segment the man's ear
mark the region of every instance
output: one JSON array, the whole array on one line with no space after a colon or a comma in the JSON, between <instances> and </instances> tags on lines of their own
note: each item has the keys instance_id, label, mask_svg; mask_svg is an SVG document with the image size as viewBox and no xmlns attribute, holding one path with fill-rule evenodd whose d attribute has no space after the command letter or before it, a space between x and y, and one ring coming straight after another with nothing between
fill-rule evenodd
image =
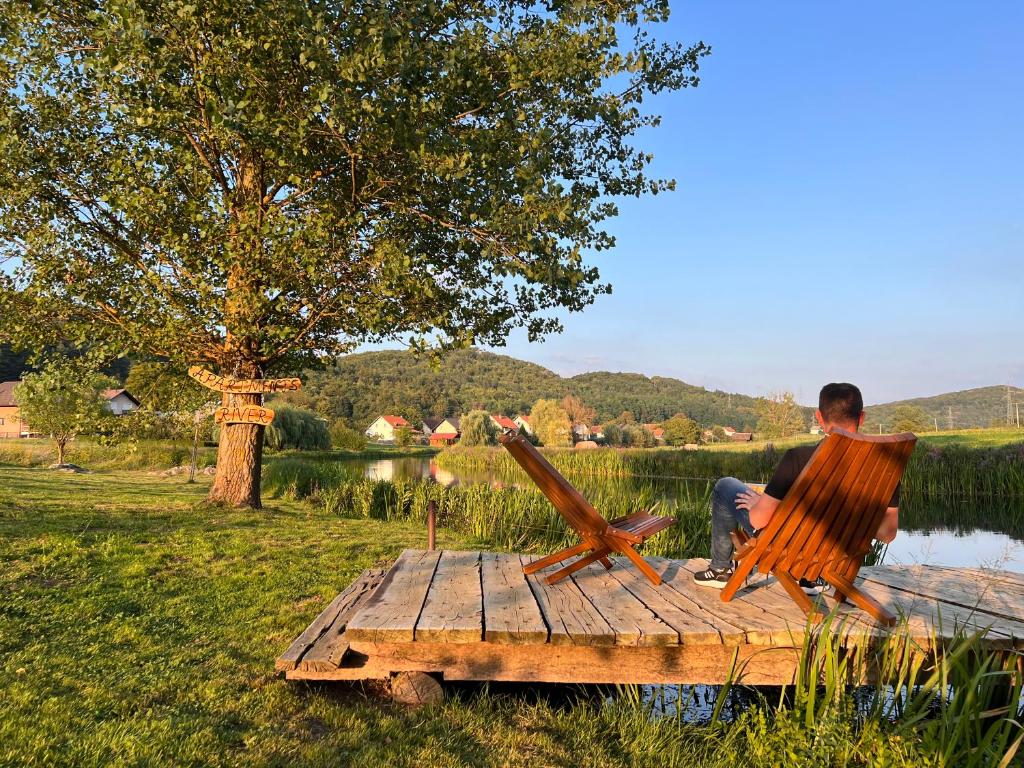
<instances>
[{"instance_id":1,"label":"man's ear","mask_svg":"<svg viewBox=\"0 0 1024 768\"><path fill-rule=\"evenodd\" d=\"M815 412L815 418L819 425L824 429L826 428L826 423L822 416L821 411L816 409Z\"/></svg>"},{"instance_id":2,"label":"man's ear","mask_svg":"<svg viewBox=\"0 0 1024 768\"><path fill-rule=\"evenodd\" d=\"M861 411L861 412L858 419L858 427L863 426L866 416L866 411Z\"/></svg>"}]
</instances>

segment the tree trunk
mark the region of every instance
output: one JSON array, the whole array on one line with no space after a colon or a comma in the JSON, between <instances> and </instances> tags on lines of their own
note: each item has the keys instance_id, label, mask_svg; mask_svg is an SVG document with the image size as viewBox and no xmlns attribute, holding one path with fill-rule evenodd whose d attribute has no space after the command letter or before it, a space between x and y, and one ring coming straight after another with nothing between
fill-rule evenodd
<instances>
[{"instance_id":1,"label":"tree trunk","mask_svg":"<svg viewBox=\"0 0 1024 768\"><path fill-rule=\"evenodd\" d=\"M239 507L261 508L260 479L264 426L251 424L225 424L221 425L215 478L207 497L209 501ZM263 396L251 394L234 394L234 405L259 405Z\"/></svg>"},{"instance_id":2,"label":"tree trunk","mask_svg":"<svg viewBox=\"0 0 1024 768\"><path fill-rule=\"evenodd\" d=\"M58 438L56 441L56 449L57 453L56 460L56 465L62 465L65 463L66 449L66 441Z\"/></svg>"}]
</instances>

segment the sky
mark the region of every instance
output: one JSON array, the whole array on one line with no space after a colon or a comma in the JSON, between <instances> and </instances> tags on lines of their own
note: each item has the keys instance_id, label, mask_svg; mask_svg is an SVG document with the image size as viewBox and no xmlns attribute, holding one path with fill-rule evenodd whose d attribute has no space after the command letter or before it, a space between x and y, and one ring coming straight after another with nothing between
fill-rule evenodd
<instances>
[{"instance_id":1,"label":"sky","mask_svg":"<svg viewBox=\"0 0 1024 768\"><path fill-rule=\"evenodd\" d=\"M614 289L581 314L564 315L565 333L532 345L518 332L500 352L538 363L564 375L604 369L676 377L697 385L756 395L787 390L809 405L826 381L853 381L869 404L994 384L1024 384L1024 2L844 2L673 2L671 21L659 26L661 39L711 44L713 53L701 62L701 85L645 102L664 122L636 140L655 155L653 174L676 179L677 192L621 202L620 217L609 225L618 247L590 258Z\"/></svg>"}]
</instances>

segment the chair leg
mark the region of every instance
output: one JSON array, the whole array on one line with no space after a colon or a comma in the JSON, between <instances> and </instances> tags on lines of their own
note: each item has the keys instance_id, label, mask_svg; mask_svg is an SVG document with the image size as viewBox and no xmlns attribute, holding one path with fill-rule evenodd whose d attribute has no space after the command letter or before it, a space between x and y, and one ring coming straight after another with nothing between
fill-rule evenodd
<instances>
[{"instance_id":1,"label":"chair leg","mask_svg":"<svg viewBox=\"0 0 1024 768\"><path fill-rule=\"evenodd\" d=\"M608 557L600 557L599 561L605 568L606 570L610 570L613 565L611 561Z\"/></svg>"},{"instance_id":2,"label":"chair leg","mask_svg":"<svg viewBox=\"0 0 1024 768\"><path fill-rule=\"evenodd\" d=\"M556 583L567 576L600 559L610 551L605 548L580 558L572 563L551 575L547 576L545 580L547 584L551 585Z\"/></svg>"},{"instance_id":3,"label":"chair leg","mask_svg":"<svg viewBox=\"0 0 1024 768\"><path fill-rule=\"evenodd\" d=\"M582 553L594 548L590 542L585 541L579 544L559 551L532 562L524 566L523 570L525 574L530 574L574 556Z\"/></svg>"},{"instance_id":4,"label":"chair leg","mask_svg":"<svg viewBox=\"0 0 1024 768\"><path fill-rule=\"evenodd\" d=\"M779 581L790 596L805 613L810 618L812 622L817 623L823 619L823 614L815 609L815 605L810 599L808 595L804 592L796 581L789 573L779 569L771 572Z\"/></svg>"},{"instance_id":5,"label":"chair leg","mask_svg":"<svg viewBox=\"0 0 1024 768\"><path fill-rule=\"evenodd\" d=\"M824 576L828 581L836 586L836 593L845 595L852 603L866 612L877 621L885 626L892 626L897 622L897 617L881 605L878 601L855 586L851 580L847 579L845 575L840 575L829 573Z\"/></svg>"},{"instance_id":6,"label":"chair leg","mask_svg":"<svg viewBox=\"0 0 1024 768\"><path fill-rule=\"evenodd\" d=\"M632 546L626 544L620 551L628 557L631 561L652 584L656 586L661 585L661 577L635 550Z\"/></svg>"},{"instance_id":7,"label":"chair leg","mask_svg":"<svg viewBox=\"0 0 1024 768\"><path fill-rule=\"evenodd\" d=\"M721 599L726 602L732 599L740 587L744 584L746 579L757 563L753 558L744 558L738 562L733 574L721 592Z\"/></svg>"}]
</instances>

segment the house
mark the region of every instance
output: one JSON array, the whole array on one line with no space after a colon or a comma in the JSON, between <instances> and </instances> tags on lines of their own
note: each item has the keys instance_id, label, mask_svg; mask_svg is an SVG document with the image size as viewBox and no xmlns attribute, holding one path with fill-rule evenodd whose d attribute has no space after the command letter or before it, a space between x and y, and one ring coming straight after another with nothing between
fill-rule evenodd
<instances>
[{"instance_id":1,"label":"house","mask_svg":"<svg viewBox=\"0 0 1024 768\"><path fill-rule=\"evenodd\" d=\"M811 427L809 431L810 435L818 435L823 434L822 428L819 424L815 422Z\"/></svg>"},{"instance_id":2,"label":"house","mask_svg":"<svg viewBox=\"0 0 1024 768\"><path fill-rule=\"evenodd\" d=\"M517 415L513 420L519 429L523 431L527 434L532 435L533 431L530 425L530 421L528 416L521 415Z\"/></svg>"},{"instance_id":3,"label":"house","mask_svg":"<svg viewBox=\"0 0 1024 768\"><path fill-rule=\"evenodd\" d=\"M496 415L492 414L491 417L492 422L498 427L499 431L504 432L508 430L518 431L518 424L512 419L503 415Z\"/></svg>"},{"instance_id":4,"label":"house","mask_svg":"<svg viewBox=\"0 0 1024 768\"><path fill-rule=\"evenodd\" d=\"M455 432L434 432L429 435L429 445L440 447L452 445L459 439L459 433Z\"/></svg>"},{"instance_id":5,"label":"house","mask_svg":"<svg viewBox=\"0 0 1024 768\"><path fill-rule=\"evenodd\" d=\"M13 390L21 381L0 382L0 439L7 438L19 438L28 435L28 427L21 422L19 408L13 397Z\"/></svg>"},{"instance_id":6,"label":"house","mask_svg":"<svg viewBox=\"0 0 1024 768\"><path fill-rule=\"evenodd\" d=\"M443 418L429 417L422 422L421 428L424 435L429 436L435 432L437 428L444 420Z\"/></svg>"},{"instance_id":7,"label":"house","mask_svg":"<svg viewBox=\"0 0 1024 768\"><path fill-rule=\"evenodd\" d=\"M120 416L136 410L142 405L127 389L106 389L101 393L103 397L107 402L108 409L116 416Z\"/></svg>"},{"instance_id":8,"label":"house","mask_svg":"<svg viewBox=\"0 0 1024 768\"><path fill-rule=\"evenodd\" d=\"M574 440L575 442L584 441L590 441L592 434L590 427L582 423L572 425L572 429Z\"/></svg>"},{"instance_id":9,"label":"house","mask_svg":"<svg viewBox=\"0 0 1024 768\"><path fill-rule=\"evenodd\" d=\"M737 433L737 430L728 426L722 427L722 429L727 438L732 438L733 435Z\"/></svg>"},{"instance_id":10,"label":"house","mask_svg":"<svg viewBox=\"0 0 1024 768\"><path fill-rule=\"evenodd\" d=\"M657 442L664 443L664 428L657 424L650 423L648 424L642 424L642 427L651 434Z\"/></svg>"},{"instance_id":11,"label":"house","mask_svg":"<svg viewBox=\"0 0 1024 768\"><path fill-rule=\"evenodd\" d=\"M394 442L396 438L396 431L401 428L412 430L411 424L402 417L393 415L381 415L365 430L365 435L371 440L384 443Z\"/></svg>"},{"instance_id":12,"label":"house","mask_svg":"<svg viewBox=\"0 0 1024 768\"><path fill-rule=\"evenodd\" d=\"M445 434L455 433L457 435L461 433L460 422L459 417L449 417L442 420L435 429L434 432Z\"/></svg>"},{"instance_id":13,"label":"house","mask_svg":"<svg viewBox=\"0 0 1024 768\"><path fill-rule=\"evenodd\" d=\"M753 433L749 432L738 432L733 430L731 434L727 433L729 440L736 442L749 442L753 440Z\"/></svg>"}]
</instances>

